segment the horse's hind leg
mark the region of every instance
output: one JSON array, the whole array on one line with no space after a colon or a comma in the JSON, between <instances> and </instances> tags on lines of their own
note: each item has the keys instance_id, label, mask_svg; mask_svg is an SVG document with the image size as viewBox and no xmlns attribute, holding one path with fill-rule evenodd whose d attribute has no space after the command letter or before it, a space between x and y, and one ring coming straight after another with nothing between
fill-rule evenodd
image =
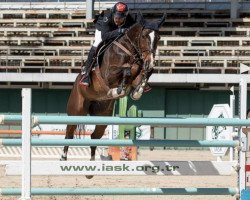
<instances>
[{"instance_id":1,"label":"horse's hind leg","mask_svg":"<svg viewBox=\"0 0 250 200\"><path fill-rule=\"evenodd\" d=\"M66 132L66 133L65 139L73 139L74 135L74 132L77 126L75 125L67 125ZM63 161L67 160L67 155L69 146L64 146L63 153L61 156L61 159L59 160Z\"/></svg>"},{"instance_id":2,"label":"horse's hind leg","mask_svg":"<svg viewBox=\"0 0 250 200\"><path fill-rule=\"evenodd\" d=\"M96 125L94 132L91 135L91 139L100 139L104 134L105 130L107 126L108 125ZM96 148L98 147L94 146L89 147L91 148L91 156L90 160L92 161L96 160L95 159ZM93 175L86 175L86 178L90 179L93 178Z\"/></svg>"},{"instance_id":3,"label":"horse's hind leg","mask_svg":"<svg viewBox=\"0 0 250 200\"><path fill-rule=\"evenodd\" d=\"M104 134L105 130L107 126L108 125L96 125L95 130L91 135L91 139L101 139L101 138ZM96 148L98 147L94 146L89 147L91 148L91 159L89 160L94 161L95 159Z\"/></svg>"},{"instance_id":4,"label":"horse's hind leg","mask_svg":"<svg viewBox=\"0 0 250 200\"><path fill-rule=\"evenodd\" d=\"M79 91L79 87L76 84L79 82L76 82L76 83L73 88L70 95L67 106L67 114L70 116L75 116L86 115L87 113L87 105L86 101ZM74 132L77 126L75 125L67 125L65 139L73 139L74 135ZM63 153L60 160L67 160L67 155L69 146L64 146Z\"/></svg>"},{"instance_id":5,"label":"horse's hind leg","mask_svg":"<svg viewBox=\"0 0 250 200\"><path fill-rule=\"evenodd\" d=\"M114 104L115 100L107 100L109 101L95 102L90 106L90 115L95 116L112 116ZM96 125L94 132L91 135L91 139L100 139L104 134L105 130L107 126L108 125ZM95 158L96 146L91 146L91 160L95 160Z\"/></svg>"},{"instance_id":6,"label":"horse's hind leg","mask_svg":"<svg viewBox=\"0 0 250 200\"><path fill-rule=\"evenodd\" d=\"M113 108L115 100L108 100L110 101L96 102L90 106L90 114L96 116L112 116L113 110ZM96 125L94 132L91 135L91 139L100 139L104 134L105 130L107 126L108 125ZM91 159L89 160L93 161L95 160L96 146L91 146ZM92 175L88 175L90 176L85 176L89 179L93 177Z\"/></svg>"}]
</instances>

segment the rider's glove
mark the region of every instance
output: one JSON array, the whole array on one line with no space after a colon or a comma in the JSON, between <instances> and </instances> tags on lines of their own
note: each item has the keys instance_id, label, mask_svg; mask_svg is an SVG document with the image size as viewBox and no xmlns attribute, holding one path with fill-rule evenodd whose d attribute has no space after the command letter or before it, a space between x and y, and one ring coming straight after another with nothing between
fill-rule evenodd
<instances>
[{"instance_id":1,"label":"rider's glove","mask_svg":"<svg viewBox=\"0 0 250 200\"><path fill-rule=\"evenodd\" d=\"M119 28L118 32L122 34L124 34L125 33L127 29L125 28Z\"/></svg>"}]
</instances>

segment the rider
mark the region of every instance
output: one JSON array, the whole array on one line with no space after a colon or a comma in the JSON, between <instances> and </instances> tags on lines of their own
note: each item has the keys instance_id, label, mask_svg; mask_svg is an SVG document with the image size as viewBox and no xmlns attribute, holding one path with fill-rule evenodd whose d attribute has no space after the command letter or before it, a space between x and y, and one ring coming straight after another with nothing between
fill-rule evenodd
<instances>
[{"instance_id":1,"label":"rider","mask_svg":"<svg viewBox=\"0 0 250 200\"><path fill-rule=\"evenodd\" d=\"M131 26L136 23L136 21L135 16L133 16L128 12L129 10L128 6L123 2L117 2L113 7L109 13L104 14L104 13L99 16L96 22L95 41L93 45L90 50L85 66L85 67L82 68L82 72L83 76L80 82L80 84L84 85L85 86L89 86L90 82L90 78L89 75L95 59L94 59L98 45L103 41L106 41L113 40L118 37L124 34L127 29Z\"/></svg>"}]
</instances>

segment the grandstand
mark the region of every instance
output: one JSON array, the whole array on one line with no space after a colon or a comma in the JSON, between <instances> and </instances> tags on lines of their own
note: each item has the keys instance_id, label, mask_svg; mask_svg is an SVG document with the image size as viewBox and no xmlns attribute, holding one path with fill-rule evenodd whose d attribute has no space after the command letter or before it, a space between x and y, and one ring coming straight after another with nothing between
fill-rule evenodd
<instances>
[{"instance_id":1,"label":"grandstand","mask_svg":"<svg viewBox=\"0 0 250 200\"><path fill-rule=\"evenodd\" d=\"M190 116L194 114L198 116L206 116L214 103L229 103L229 89L233 84L237 90L240 73L240 65L250 66L250 1L226 0L215 1L211 0L127 0L131 12L141 11L146 19L152 20L157 19L164 13L168 15L160 31L161 37L156 55L157 62L152 76L149 81L154 88L150 93L146 93L140 101L132 103L129 99L129 104L136 104L145 116L163 117L167 115ZM82 65L84 65L91 45L94 39L94 25L91 19L87 19L87 15L93 14L87 7L86 1L64 1L45 0L41 1L4 0L0 2L0 107L0 113L12 112L21 112L21 106L20 87L33 87L33 112L64 113L68 96L74 80ZM113 6L115 1L102 1L94 2L94 14ZM161 138L167 131L159 128L155 133ZM243 74L250 79L249 74ZM153 100L156 105L151 105Z\"/></svg>"},{"instance_id":2,"label":"grandstand","mask_svg":"<svg viewBox=\"0 0 250 200\"><path fill-rule=\"evenodd\" d=\"M73 78L87 58L88 52L93 41L94 25L90 19L86 19L86 2L64 1L66 2L44 1L39 2L35 1L26 2L8 1L0 2L0 87L22 87L26 85L38 88L58 86L57 81L51 82L51 73L64 73L62 80L58 80L61 87L67 87L72 84ZM250 65L250 37L250 1L211 1L207 0L185 1L166 0L152 1L131 1L126 1L133 12L141 11L145 17L151 19L159 17L162 13L167 12L167 18L161 29L161 38L157 52L155 74L177 74L181 73L190 74L239 74L239 63ZM111 1L95 1L94 12L97 13L110 7L115 3ZM30 73L38 79L30 81ZM154 84L154 75L150 81ZM162 79L165 85L170 84Z\"/></svg>"}]
</instances>

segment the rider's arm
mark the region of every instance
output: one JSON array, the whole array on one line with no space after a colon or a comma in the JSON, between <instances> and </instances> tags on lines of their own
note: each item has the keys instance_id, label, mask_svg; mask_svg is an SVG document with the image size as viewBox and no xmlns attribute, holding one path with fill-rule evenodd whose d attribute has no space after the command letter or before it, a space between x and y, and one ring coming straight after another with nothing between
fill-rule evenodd
<instances>
[{"instance_id":1,"label":"rider's arm","mask_svg":"<svg viewBox=\"0 0 250 200\"><path fill-rule=\"evenodd\" d=\"M118 37L121 33L119 33L119 29L111 31L109 31L106 30L102 31L102 39L103 41L110 40L110 39Z\"/></svg>"},{"instance_id":2,"label":"rider's arm","mask_svg":"<svg viewBox=\"0 0 250 200\"><path fill-rule=\"evenodd\" d=\"M114 30L112 27L111 20L111 18L107 16L106 16L103 18L101 30L102 40L104 41L117 37L121 34L119 31L119 29Z\"/></svg>"}]
</instances>

